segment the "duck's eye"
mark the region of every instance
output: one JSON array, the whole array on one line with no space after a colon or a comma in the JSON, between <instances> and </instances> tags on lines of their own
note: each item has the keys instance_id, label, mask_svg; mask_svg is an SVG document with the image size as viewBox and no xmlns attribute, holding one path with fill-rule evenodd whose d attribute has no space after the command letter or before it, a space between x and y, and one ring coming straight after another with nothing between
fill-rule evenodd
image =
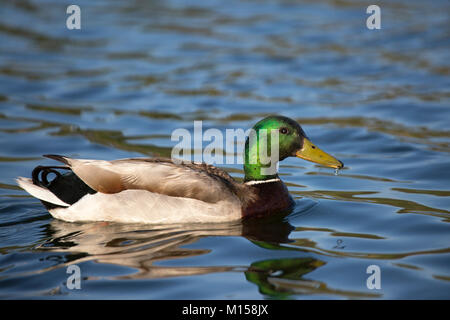
<instances>
[{"instance_id":1,"label":"duck's eye","mask_svg":"<svg viewBox=\"0 0 450 320\"><path fill-rule=\"evenodd\" d=\"M286 134L290 131L286 128L284 127L280 129L280 133L282 134Z\"/></svg>"}]
</instances>

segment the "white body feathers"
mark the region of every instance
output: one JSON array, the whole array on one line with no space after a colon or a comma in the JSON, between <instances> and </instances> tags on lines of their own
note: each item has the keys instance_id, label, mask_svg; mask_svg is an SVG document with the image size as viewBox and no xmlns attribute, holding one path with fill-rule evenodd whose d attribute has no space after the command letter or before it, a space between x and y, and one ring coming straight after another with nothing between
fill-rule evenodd
<instances>
[{"instance_id":1,"label":"white body feathers","mask_svg":"<svg viewBox=\"0 0 450 320\"><path fill-rule=\"evenodd\" d=\"M49 210L53 217L69 222L84 221L110 221L128 223L164 223L223 222L237 220L242 217L241 203L238 197L221 181L195 167L176 166L167 162L154 162L141 159L127 159L112 161L73 159L63 158L75 174L90 187L98 192L94 194L87 194L71 205L66 203L45 187L34 184L31 179L20 177L16 180L19 186L38 199L60 206Z\"/></svg>"}]
</instances>

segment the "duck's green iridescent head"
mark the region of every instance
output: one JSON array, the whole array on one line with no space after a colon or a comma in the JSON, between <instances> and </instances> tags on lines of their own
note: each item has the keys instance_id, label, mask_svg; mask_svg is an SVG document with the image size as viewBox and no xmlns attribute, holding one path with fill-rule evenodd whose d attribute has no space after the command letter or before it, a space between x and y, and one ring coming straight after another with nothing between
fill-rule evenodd
<instances>
[{"instance_id":1,"label":"duck's green iridescent head","mask_svg":"<svg viewBox=\"0 0 450 320\"><path fill-rule=\"evenodd\" d=\"M277 168L278 162L283 160L288 157L297 157L329 167L338 169L344 167L343 163L320 149L309 140L300 125L295 121L289 118L281 116L270 116L263 119L254 125L246 141L245 148L244 168L246 181L271 179L277 176Z\"/></svg>"}]
</instances>

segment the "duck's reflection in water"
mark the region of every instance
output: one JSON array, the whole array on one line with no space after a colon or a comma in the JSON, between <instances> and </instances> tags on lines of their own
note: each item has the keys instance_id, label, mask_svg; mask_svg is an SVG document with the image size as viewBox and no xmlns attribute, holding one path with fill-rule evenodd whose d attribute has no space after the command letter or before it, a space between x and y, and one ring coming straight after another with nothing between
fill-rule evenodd
<instances>
[{"instance_id":1,"label":"duck's reflection in water","mask_svg":"<svg viewBox=\"0 0 450 320\"><path fill-rule=\"evenodd\" d=\"M66 253L64 263L54 268L87 261L96 261L97 263L112 264L133 268L136 272L125 275L112 277L116 279L138 279L161 278L196 275L219 272L243 272L247 280L257 285L262 294L283 298L295 294L324 293L348 296L361 296L366 294L358 292L341 292L327 288L326 284L302 278L304 275L324 265L324 261L312 257L274 259L255 262L248 266L162 266L160 262L208 254L212 249L196 249L185 247L205 237L224 236L243 236L255 244L269 249L280 250L280 245L290 242L289 235L294 227L282 218L265 219L231 223L212 224L148 225L118 224L114 223L69 223L53 219L47 229L47 240L37 247L38 250Z\"/></svg>"},{"instance_id":2,"label":"duck's reflection in water","mask_svg":"<svg viewBox=\"0 0 450 320\"><path fill-rule=\"evenodd\" d=\"M155 278L181 276L234 270L236 267L177 267L155 266L154 262L191 257L210 253L211 249L198 249L186 248L186 246L197 241L201 238L215 236L244 236L251 240L278 244L288 242L289 233L294 229L289 223L280 219L273 219L269 221L255 221L213 224L190 224L148 225L126 224L95 222L97 223L69 223L58 220L52 220L47 229L48 239L36 249L71 253L66 259L68 264L92 260L102 263L116 264L137 269L135 273L122 278Z\"/></svg>"}]
</instances>

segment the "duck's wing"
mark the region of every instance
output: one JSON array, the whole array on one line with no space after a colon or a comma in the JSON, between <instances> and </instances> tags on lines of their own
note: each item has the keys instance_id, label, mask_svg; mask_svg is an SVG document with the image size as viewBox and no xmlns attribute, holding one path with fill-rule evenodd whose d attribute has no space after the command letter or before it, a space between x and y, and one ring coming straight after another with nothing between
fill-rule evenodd
<instances>
[{"instance_id":1,"label":"duck's wing","mask_svg":"<svg viewBox=\"0 0 450 320\"><path fill-rule=\"evenodd\" d=\"M109 161L101 160L74 159L57 155L44 155L48 157L63 162L84 182L91 188L102 193L116 193L130 189L138 189L178 197L191 198L213 203L236 196L245 203L252 198L243 185L238 183L224 171L211 165L188 162L175 163L169 159L147 158L133 158Z\"/></svg>"}]
</instances>

